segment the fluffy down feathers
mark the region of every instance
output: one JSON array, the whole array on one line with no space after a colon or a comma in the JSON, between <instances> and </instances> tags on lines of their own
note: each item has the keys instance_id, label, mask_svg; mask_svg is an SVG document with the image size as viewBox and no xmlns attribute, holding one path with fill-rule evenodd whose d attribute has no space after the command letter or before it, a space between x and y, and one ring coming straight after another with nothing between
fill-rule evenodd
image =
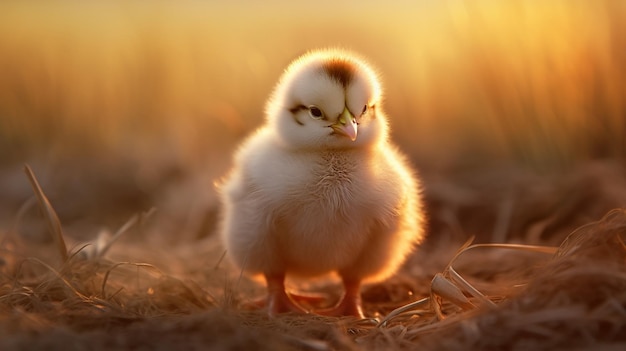
<instances>
[{"instance_id":1,"label":"fluffy down feathers","mask_svg":"<svg viewBox=\"0 0 626 351\"><path fill-rule=\"evenodd\" d=\"M237 265L250 274L313 276L335 271L346 281L378 281L395 272L423 235L423 219L418 182L405 157L388 139L387 119L381 108L381 88L374 71L361 59L350 53L334 50L311 52L299 58L288 67L268 102L265 124L245 141L235 155L234 166L219 188L223 205L221 234L229 256Z\"/></svg>"}]
</instances>

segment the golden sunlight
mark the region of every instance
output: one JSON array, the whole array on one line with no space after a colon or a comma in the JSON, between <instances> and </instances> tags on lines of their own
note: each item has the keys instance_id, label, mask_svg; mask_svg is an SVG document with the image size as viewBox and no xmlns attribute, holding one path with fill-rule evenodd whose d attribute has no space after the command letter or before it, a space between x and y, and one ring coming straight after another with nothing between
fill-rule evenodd
<instances>
[{"instance_id":1,"label":"golden sunlight","mask_svg":"<svg viewBox=\"0 0 626 351\"><path fill-rule=\"evenodd\" d=\"M625 340L626 126L626 0L437 0L361 1L215 0L148 1L0 0L0 349L182 349L341 350L380 349L415 350L568 349L590 350L623 345ZM340 47L363 57L380 79L382 102L367 64L338 57L307 61L269 98L289 63L307 51ZM261 273L268 289L244 276ZM308 279L308 275L335 274L334 279ZM269 127L253 134L263 124L267 108Z\"/></svg>"},{"instance_id":2,"label":"golden sunlight","mask_svg":"<svg viewBox=\"0 0 626 351\"><path fill-rule=\"evenodd\" d=\"M263 104L286 63L309 49L323 47L345 47L364 54L380 69L386 94L386 107L396 139L418 162L444 168L465 162L507 159L535 163L567 163L581 159L624 155L625 69L623 63L624 3L611 1L494 2L426 1L389 6L367 1L356 11L350 6L323 2L315 6L276 1L262 6L250 1L244 8L224 2L171 4L43 2L12 2L0 4L0 116L0 131L4 160L52 146L56 153L102 152L113 157L132 157L142 158L157 151L193 167L211 149L218 160L237 140L261 123Z\"/></svg>"}]
</instances>

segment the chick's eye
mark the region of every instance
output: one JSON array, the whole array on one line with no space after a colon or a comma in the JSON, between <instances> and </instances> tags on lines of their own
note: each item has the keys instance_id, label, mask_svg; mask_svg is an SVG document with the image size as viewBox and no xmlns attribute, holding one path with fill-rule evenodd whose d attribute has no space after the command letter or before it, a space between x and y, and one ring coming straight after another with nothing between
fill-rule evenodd
<instances>
[{"instance_id":1,"label":"chick's eye","mask_svg":"<svg viewBox=\"0 0 626 351\"><path fill-rule=\"evenodd\" d=\"M366 106L365 104L362 110L362 113L361 114L363 115L367 112L368 108L367 104Z\"/></svg>"},{"instance_id":2,"label":"chick's eye","mask_svg":"<svg viewBox=\"0 0 626 351\"><path fill-rule=\"evenodd\" d=\"M319 119L323 118L323 112L318 107L314 106L310 106L309 109L309 113L311 117L315 119Z\"/></svg>"}]
</instances>

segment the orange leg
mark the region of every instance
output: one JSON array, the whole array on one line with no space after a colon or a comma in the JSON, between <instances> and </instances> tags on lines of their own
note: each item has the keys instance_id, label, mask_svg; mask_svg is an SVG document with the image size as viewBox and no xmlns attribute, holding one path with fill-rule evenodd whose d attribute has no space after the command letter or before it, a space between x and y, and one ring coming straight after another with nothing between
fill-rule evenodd
<instances>
[{"instance_id":1,"label":"orange leg","mask_svg":"<svg viewBox=\"0 0 626 351\"><path fill-rule=\"evenodd\" d=\"M338 304L330 309L318 311L315 312L322 315L335 316L354 316L363 319L364 316L361 305L360 288L360 280L345 280L343 281L345 292L343 297Z\"/></svg>"},{"instance_id":2,"label":"orange leg","mask_svg":"<svg viewBox=\"0 0 626 351\"><path fill-rule=\"evenodd\" d=\"M265 274L265 278L267 283L267 288L268 292L267 299L267 306L269 315L274 316L277 314L287 312L294 312L304 314L309 313L292 300L286 292L284 284L285 274Z\"/></svg>"}]
</instances>

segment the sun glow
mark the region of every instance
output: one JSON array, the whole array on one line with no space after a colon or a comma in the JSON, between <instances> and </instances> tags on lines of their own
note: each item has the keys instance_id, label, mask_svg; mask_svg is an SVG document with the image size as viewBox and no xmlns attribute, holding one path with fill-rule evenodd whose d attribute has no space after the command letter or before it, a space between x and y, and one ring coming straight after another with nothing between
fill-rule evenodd
<instances>
[{"instance_id":1,"label":"sun glow","mask_svg":"<svg viewBox=\"0 0 626 351\"><path fill-rule=\"evenodd\" d=\"M379 69L385 89L385 108L390 118L395 140L419 163L446 168L458 162L511 159L539 163L563 163L595 157L624 156L626 70L623 65L625 3L612 1L535 3L523 1L423 2L388 6L372 2L360 4L357 16L351 6L339 5L329 12L330 1L308 6L278 1L260 7L251 2L245 7L220 3L143 4L54 2L6 2L0 5L0 116L0 132L4 160L53 145L57 153L100 152L127 158L130 145L137 159L158 150L191 166L212 149L219 160L241 137L261 123L264 102L286 64L301 53L319 47L344 47L362 54ZM308 10L312 17L286 16Z\"/></svg>"}]
</instances>

